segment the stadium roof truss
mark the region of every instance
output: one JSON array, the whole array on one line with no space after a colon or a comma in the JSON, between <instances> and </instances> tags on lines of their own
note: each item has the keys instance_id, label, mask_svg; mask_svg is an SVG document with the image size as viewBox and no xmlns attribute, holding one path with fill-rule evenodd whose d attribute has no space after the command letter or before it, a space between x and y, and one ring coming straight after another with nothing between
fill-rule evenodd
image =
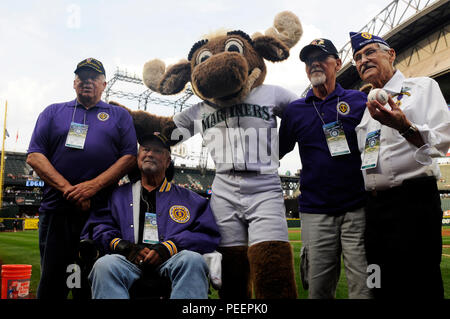
<instances>
[{"instance_id":1,"label":"stadium roof truss","mask_svg":"<svg viewBox=\"0 0 450 319\"><path fill-rule=\"evenodd\" d=\"M147 110L147 105L150 103L166 106L173 107L175 113L182 111L184 107L189 107L192 105L187 102L194 94L189 85L186 87L181 96L176 99L172 99L166 98L148 89L138 93L127 91L117 90L115 86L118 82L122 82L134 84L140 87L144 86L143 80L135 75L128 74L128 72L117 69L112 78L108 82L104 94L104 99L108 102L113 95L118 98L136 101L138 102L138 109Z\"/></svg>"},{"instance_id":2,"label":"stadium roof truss","mask_svg":"<svg viewBox=\"0 0 450 319\"><path fill-rule=\"evenodd\" d=\"M445 28L445 24L449 22L449 0L394 0L357 32L367 32L382 37L389 42L391 46L395 48L397 54L402 52L420 39L430 35L430 32L435 32L437 28ZM352 57L352 52L351 43L349 40L338 52L341 58L343 67L337 74L337 81L345 88L356 88L360 81L355 68L351 65ZM308 86L301 95L304 97L312 86ZM413 55L415 51L412 49L410 51Z\"/></svg>"}]
</instances>

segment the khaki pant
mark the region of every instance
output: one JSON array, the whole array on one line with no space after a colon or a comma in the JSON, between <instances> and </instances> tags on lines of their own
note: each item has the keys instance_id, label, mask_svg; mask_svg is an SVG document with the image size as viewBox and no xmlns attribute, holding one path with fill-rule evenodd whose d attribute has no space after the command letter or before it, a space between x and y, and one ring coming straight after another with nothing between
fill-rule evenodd
<instances>
[{"instance_id":1,"label":"khaki pant","mask_svg":"<svg viewBox=\"0 0 450 319\"><path fill-rule=\"evenodd\" d=\"M309 299L331 299L335 298L336 287L339 280L341 261L341 254L343 257L348 285L349 299L366 299L371 298L371 293L366 283L368 275L367 270L367 263L364 244L365 218L363 208L357 210L338 215L317 214L301 213L302 240L301 261L301 275L304 288L309 290Z\"/></svg>"}]
</instances>

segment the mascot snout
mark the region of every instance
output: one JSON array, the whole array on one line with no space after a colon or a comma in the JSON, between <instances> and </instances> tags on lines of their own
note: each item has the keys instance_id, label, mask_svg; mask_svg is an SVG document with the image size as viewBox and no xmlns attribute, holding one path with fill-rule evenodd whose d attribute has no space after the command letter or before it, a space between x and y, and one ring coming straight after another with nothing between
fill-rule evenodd
<instances>
[{"instance_id":1,"label":"mascot snout","mask_svg":"<svg viewBox=\"0 0 450 319\"><path fill-rule=\"evenodd\" d=\"M224 98L239 93L245 85L248 79L248 73L249 73L247 60L240 53L230 52L223 52L209 58L195 67L192 74L192 84L196 93L207 99L213 99Z\"/></svg>"}]
</instances>

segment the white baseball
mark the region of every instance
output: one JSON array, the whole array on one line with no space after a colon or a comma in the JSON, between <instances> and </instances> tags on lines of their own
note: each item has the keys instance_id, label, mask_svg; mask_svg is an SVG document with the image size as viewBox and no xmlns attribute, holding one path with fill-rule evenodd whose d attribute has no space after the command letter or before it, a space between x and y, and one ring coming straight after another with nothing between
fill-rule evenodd
<instances>
[{"instance_id":1,"label":"white baseball","mask_svg":"<svg viewBox=\"0 0 450 319\"><path fill-rule=\"evenodd\" d=\"M376 88L371 90L368 96L368 101L377 100L381 105L385 105L387 103L388 99L388 95L386 91L382 89L378 88Z\"/></svg>"}]
</instances>

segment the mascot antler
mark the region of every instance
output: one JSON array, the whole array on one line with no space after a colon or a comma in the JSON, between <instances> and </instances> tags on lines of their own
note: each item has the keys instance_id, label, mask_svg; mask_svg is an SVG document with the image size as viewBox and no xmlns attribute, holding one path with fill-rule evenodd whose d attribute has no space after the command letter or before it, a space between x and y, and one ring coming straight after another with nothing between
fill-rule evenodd
<instances>
[{"instance_id":1,"label":"mascot antler","mask_svg":"<svg viewBox=\"0 0 450 319\"><path fill-rule=\"evenodd\" d=\"M284 11L279 13L275 16L274 21L273 27L271 27L265 31L265 35L268 36L273 37L281 41L289 48L295 46L300 39L303 33L303 29L299 19L296 15L289 11ZM257 32L252 35L253 39L263 35Z\"/></svg>"}]
</instances>

